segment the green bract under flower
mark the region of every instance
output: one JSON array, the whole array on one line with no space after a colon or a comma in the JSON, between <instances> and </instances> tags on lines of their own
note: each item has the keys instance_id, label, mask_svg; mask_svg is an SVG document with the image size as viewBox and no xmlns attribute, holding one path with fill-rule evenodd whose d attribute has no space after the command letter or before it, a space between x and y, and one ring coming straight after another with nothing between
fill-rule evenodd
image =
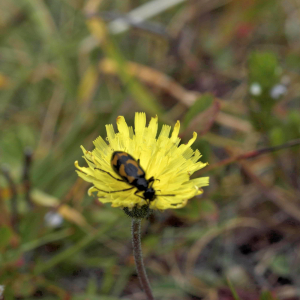
<instances>
[{"instance_id":1,"label":"green bract under flower","mask_svg":"<svg viewBox=\"0 0 300 300\"><path fill-rule=\"evenodd\" d=\"M136 188L127 191L113 192L126 189L131 186L126 182L122 182L115 179L105 172L112 174L113 176L121 179L119 175L115 173L110 162L114 151L123 151L129 154L137 160L140 159L140 165L145 172L147 180L152 177L159 180L154 180L153 187L156 192L156 196L154 200L150 202L150 209L154 209L163 210L171 208L180 208L186 205L187 200L203 192L202 187L209 185L209 177L203 177L190 179L190 176L196 171L206 166L208 163L203 163L199 160L201 156L198 150L192 151L191 146L196 140L197 134L194 132L192 139L186 144L179 145L181 139L178 137L180 126L179 120L175 125L173 131L170 137L171 126L163 125L162 130L157 138L158 121L157 117L151 119L147 128L146 123L146 117L145 113L136 113L135 118L135 130L126 124L125 118L120 115L117 119L118 134L114 132L113 125L106 125L108 145L100 136L94 141L95 149L91 152L82 148L88 167L80 167L76 160L75 165L79 170L78 175L85 180L94 184L89 190L89 195L96 191L99 200L103 203L111 202L113 207L123 207L133 208L134 206L141 207L149 202L141 198L143 192L139 193L140 197L134 194L136 192ZM162 196L171 194L175 196Z\"/></svg>"}]
</instances>

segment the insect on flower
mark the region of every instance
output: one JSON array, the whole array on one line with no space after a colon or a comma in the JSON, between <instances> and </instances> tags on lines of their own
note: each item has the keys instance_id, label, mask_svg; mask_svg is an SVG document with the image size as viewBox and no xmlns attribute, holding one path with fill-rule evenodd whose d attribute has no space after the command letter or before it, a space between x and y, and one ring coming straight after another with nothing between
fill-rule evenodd
<instances>
[{"instance_id":1,"label":"insect on flower","mask_svg":"<svg viewBox=\"0 0 300 300\"><path fill-rule=\"evenodd\" d=\"M202 156L198 150L194 150L190 147L196 140L197 134L193 133L192 138L185 144L180 144L179 132L181 123L177 121L171 134L171 126L164 124L158 136L158 117L151 118L148 126L146 126L146 114L136 112L134 129L127 124L123 115L117 118L118 133L114 130L113 125L106 125L107 135L106 141L100 136L94 142L95 148L92 152L82 148L87 167L81 167L76 160L75 164L78 175L86 181L92 183L92 187L88 191L89 195L95 192L101 203L111 203L112 207L116 207L132 209L142 207L146 204L150 210L178 209L185 206L188 200L203 193L202 187L209 185L209 177L191 178L191 174L207 165L199 160Z\"/></svg>"},{"instance_id":2,"label":"insect on flower","mask_svg":"<svg viewBox=\"0 0 300 300\"><path fill-rule=\"evenodd\" d=\"M135 195L145 200L148 200L148 206L156 197L156 190L152 187L155 180L160 180L153 177L153 176L147 180L145 177L145 172L140 165L140 161L138 158L137 162L132 156L125 152L121 151L115 151L112 155L111 164L114 170L123 180L115 177L110 173L98 168L94 168L106 173L116 180L126 182L133 187L121 190L113 191L105 191L98 189L103 192L110 193L121 192L130 190L135 188L137 189L134 194ZM176 196L173 194L167 194L165 195L159 195L162 196ZM137 194L143 191L143 197Z\"/></svg>"}]
</instances>

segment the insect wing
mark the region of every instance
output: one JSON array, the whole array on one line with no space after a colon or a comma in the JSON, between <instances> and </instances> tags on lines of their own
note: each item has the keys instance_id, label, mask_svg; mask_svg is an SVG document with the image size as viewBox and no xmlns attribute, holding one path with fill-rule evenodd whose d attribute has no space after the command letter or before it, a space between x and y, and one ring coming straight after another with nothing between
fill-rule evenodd
<instances>
[{"instance_id":1,"label":"insect wing","mask_svg":"<svg viewBox=\"0 0 300 300\"><path fill-rule=\"evenodd\" d=\"M130 184L132 184L136 179L145 177L145 173L143 169L141 168L139 164L132 156L125 152L121 152L117 151L113 153L111 163L113 168L118 175L119 175Z\"/></svg>"}]
</instances>

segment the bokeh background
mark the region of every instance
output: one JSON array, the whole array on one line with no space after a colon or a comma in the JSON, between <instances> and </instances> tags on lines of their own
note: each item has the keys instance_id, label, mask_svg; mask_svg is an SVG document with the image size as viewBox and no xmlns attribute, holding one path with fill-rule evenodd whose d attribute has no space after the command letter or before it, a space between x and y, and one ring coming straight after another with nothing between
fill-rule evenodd
<instances>
[{"instance_id":1,"label":"bokeh background","mask_svg":"<svg viewBox=\"0 0 300 300\"><path fill-rule=\"evenodd\" d=\"M133 0L111 1L89 0L5 0L0 2L0 187L0 283L5 289L5 299L78 299L124 300L145 299L136 276L130 240L130 220L122 211L100 203L86 193L90 185L76 176L74 165L75 160L84 165L80 145L92 150L92 141L99 135L106 137L105 124L114 123L117 115L125 115L128 124L133 124L135 111L145 111L148 118L157 114L161 123L172 125L180 119L182 143L187 142L195 130L199 137L195 145L203 154L202 160L210 165L195 176L210 176L210 185L201 197L192 199L184 209L156 213L143 222L142 240L145 262L156 300L300 299L300 285L300 154L300 100L300 4L298 0L169 0L151 1Z\"/></svg>"}]
</instances>

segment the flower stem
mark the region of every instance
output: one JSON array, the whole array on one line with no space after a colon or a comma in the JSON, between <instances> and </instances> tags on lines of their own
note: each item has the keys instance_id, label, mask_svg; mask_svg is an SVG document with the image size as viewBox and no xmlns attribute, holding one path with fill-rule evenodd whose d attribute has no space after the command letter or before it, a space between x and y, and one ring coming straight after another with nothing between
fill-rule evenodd
<instances>
[{"instance_id":1,"label":"flower stem","mask_svg":"<svg viewBox=\"0 0 300 300\"><path fill-rule=\"evenodd\" d=\"M154 300L154 299L150 285L145 269L142 256L141 242L140 235L141 223L141 219L137 218L132 218L132 236L133 250L136 267L137 272L142 288L144 291L146 295L148 300Z\"/></svg>"}]
</instances>

